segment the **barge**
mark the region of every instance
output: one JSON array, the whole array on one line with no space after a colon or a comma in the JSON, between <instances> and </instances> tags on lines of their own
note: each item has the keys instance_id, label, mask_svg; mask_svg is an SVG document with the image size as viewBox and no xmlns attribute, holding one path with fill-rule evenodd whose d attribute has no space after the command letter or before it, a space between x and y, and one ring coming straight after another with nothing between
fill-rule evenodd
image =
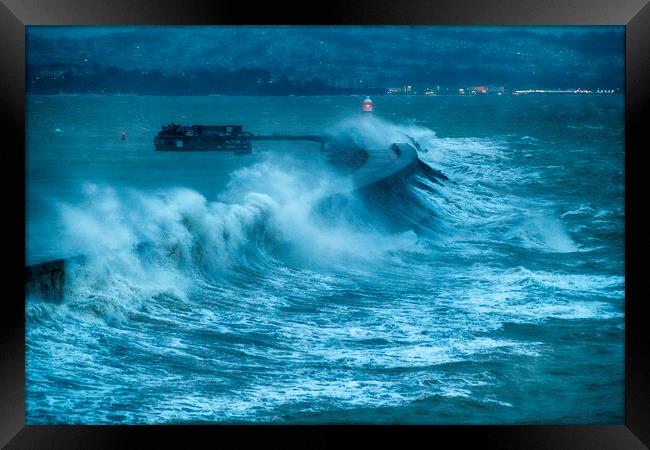
<instances>
[{"instance_id":1,"label":"barge","mask_svg":"<svg viewBox=\"0 0 650 450\"><path fill-rule=\"evenodd\" d=\"M154 139L154 146L156 151L233 151L239 154L252 152L251 133L243 131L242 125L196 125L186 126L173 123L162 127Z\"/></svg>"}]
</instances>

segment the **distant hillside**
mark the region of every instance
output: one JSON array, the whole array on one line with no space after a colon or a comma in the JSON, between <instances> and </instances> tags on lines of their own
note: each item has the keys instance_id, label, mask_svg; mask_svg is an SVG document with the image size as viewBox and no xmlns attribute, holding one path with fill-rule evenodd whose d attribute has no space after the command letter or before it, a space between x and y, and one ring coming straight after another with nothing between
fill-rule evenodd
<instances>
[{"instance_id":1,"label":"distant hillside","mask_svg":"<svg viewBox=\"0 0 650 450\"><path fill-rule=\"evenodd\" d=\"M52 74L74 73L80 83L90 86L100 77L130 73L134 83L149 84L151 71L160 79L179 80L191 73L196 80L233 82L236 90L244 89L224 74L233 73L256 75L255 82L246 84L251 89L281 81L298 86L313 84L331 89L387 88L393 85L418 84L454 86L483 84L512 85L519 87L601 87L622 88L624 76L624 35L622 29L603 32L544 34L514 28L497 30L493 29L445 27L292 27L284 26L262 27L161 27L157 26L105 34L82 36L72 33L52 37L33 26L27 29L28 84L32 90L44 89L44 81Z\"/></svg>"}]
</instances>

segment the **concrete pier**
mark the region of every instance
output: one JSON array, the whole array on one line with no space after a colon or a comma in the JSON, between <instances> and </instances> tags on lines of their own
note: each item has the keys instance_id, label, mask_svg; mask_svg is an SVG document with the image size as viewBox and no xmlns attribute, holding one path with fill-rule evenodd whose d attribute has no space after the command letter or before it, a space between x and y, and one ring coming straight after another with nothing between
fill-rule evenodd
<instances>
[{"instance_id":1,"label":"concrete pier","mask_svg":"<svg viewBox=\"0 0 650 450\"><path fill-rule=\"evenodd\" d=\"M416 168L419 160L417 156L417 152L413 146L407 143L394 143L387 149L367 150L369 155L368 160L364 166L351 174L355 189L364 189L381 182L388 182L397 178L407 176Z\"/></svg>"},{"instance_id":2,"label":"concrete pier","mask_svg":"<svg viewBox=\"0 0 650 450\"><path fill-rule=\"evenodd\" d=\"M63 293L65 282L65 268L66 262L64 258L55 260L29 266L25 267L25 293L26 297L35 298L58 302L63 299Z\"/></svg>"},{"instance_id":3,"label":"concrete pier","mask_svg":"<svg viewBox=\"0 0 650 450\"><path fill-rule=\"evenodd\" d=\"M323 135L293 135L275 134L270 135L253 135L249 137L249 141L296 141L315 142L320 143L321 152L325 149L325 144L334 140L333 136Z\"/></svg>"}]
</instances>

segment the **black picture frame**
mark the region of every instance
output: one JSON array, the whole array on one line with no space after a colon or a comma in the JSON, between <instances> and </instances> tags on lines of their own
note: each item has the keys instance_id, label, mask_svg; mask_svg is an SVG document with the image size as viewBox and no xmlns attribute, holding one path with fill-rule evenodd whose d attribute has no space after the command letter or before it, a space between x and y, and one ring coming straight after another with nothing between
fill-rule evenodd
<instances>
[{"instance_id":1,"label":"black picture frame","mask_svg":"<svg viewBox=\"0 0 650 450\"><path fill-rule=\"evenodd\" d=\"M193 442L201 438L218 445L227 433L244 445L253 437L271 440L294 440L306 447L339 444L341 431L379 442L396 435L403 439L402 445L414 445L420 438L427 446L453 440L454 447L469 444L508 449L566 448L575 449L635 449L650 446L650 355L646 303L649 299L643 281L644 252L650 249L647 238L648 224L642 204L642 159L647 148L645 130L650 91L650 6L646 0L568 0L561 2L530 0L489 0L397 1L375 0L294 4L260 3L227 0L212 2L197 0L143 0L126 2L105 0L2 0L0 7L2 119L4 125L2 190L6 206L4 218L6 268L3 273L6 288L3 294L0 363L0 445L10 448L118 448L147 443ZM381 24L482 25L624 25L626 46L625 123L625 255L625 425L559 426L199 426L25 426L24 390L25 362L24 270L25 254L25 25L82 25L177 24Z\"/></svg>"}]
</instances>

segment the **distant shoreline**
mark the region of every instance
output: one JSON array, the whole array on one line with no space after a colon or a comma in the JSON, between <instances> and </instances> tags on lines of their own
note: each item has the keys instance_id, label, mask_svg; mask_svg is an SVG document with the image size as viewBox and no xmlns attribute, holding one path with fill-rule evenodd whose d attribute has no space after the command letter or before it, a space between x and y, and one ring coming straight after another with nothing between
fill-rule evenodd
<instances>
[{"instance_id":1,"label":"distant shoreline","mask_svg":"<svg viewBox=\"0 0 650 450\"><path fill-rule=\"evenodd\" d=\"M26 92L26 96L55 97L98 96L106 96L165 97L251 97L266 98L289 97L350 97L363 98L367 94L170 94L136 93L132 92L126 93L104 92L66 92L56 93ZM606 97L623 96L625 92L603 93L574 93L570 92L556 93L552 92L544 93L539 93L512 94L494 95L496 94L440 94L434 95L412 94L370 94L374 97L407 98L430 98L451 97L466 98L531 97Z\"/></svg>"}]
</instances>

